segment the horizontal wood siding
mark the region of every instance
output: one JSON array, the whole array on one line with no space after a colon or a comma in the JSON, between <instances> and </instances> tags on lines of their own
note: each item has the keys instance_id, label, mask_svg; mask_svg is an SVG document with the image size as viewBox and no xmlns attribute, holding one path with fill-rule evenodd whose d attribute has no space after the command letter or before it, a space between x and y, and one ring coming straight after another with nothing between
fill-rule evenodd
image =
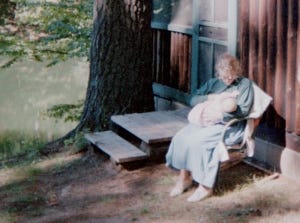
<instances>
[{"instance_id":1,"label":"horizontal wood siding","mask_svg":"<svg viewBox=\"0 0 300 223\"><path fill-rule=\"evenodd\" d=\"M270 125L276 128L283 129L289 134L300 136L300 33L299 14L300 8L298 0L240 0L239 3L239 41L239 53L244 71L247 76L254 81L274 98L273 104L267 113L266 121Z\"/></svg>"},{"instance_id":2,"label":"horizontal wood siding","mask_svg":"<svg viewBox=\"0 0 300 223\"><path fill-rule=\"evenodd\" d=\"M153 63L154 65L153 80L158 83L186 92L190 92L190 84L191 62L191 37L185 34L163 30L153 30L154 42L154 56Z\"/></svg>"}]
</instances>

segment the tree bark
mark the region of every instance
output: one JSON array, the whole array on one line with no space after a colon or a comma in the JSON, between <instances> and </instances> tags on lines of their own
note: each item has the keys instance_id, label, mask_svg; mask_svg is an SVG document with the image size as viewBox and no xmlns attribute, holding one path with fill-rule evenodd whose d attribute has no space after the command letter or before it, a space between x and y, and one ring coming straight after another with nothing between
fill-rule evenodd
<instances>
[{"instance_id":1,"label":"tree bark","mask_svg":"<svg viewBox=\"0 0 300 223\"><path fill-rule=\"evenodd\" d=\"M73 136L78 132L84 129L88 129L91 131L101 131L109 128L110 115L137 112L142 112L154 110L154 103L152 91L152 33L150 25L152 9L151 8L151 1L145 0L95 0L94 5L94 13L93 30L91 36L90 65L90 70L89 79L83 113L80 121L76 128L57 141L51 144L57 148L59 141Z\"/></svg>"}]
</instances>

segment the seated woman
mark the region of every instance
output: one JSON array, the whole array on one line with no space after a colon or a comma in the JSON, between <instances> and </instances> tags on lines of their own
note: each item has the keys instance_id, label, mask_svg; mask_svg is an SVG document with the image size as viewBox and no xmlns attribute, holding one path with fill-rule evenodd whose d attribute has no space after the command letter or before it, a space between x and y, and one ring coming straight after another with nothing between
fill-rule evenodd
<instances>
[{"instance_id":1,"label":"seated woman","mask_svg":"<svg viewBox=\"0 0 300 223\"><path fill-rule=\"evenodd\" d=\"M221 136L225 123L234 118L242 118L247 116L250 111L253 102L254 94L251 81L246 78L241 76L241 70L239 62L236 58L228 54L224 54L219 59L216 65L217 77L211 79L200 88L192 99L190 104L193 106L199 103L209 100L213 100L222 101L231 94L237 94L236 98L237 102L237 108L232 112L223 112L222 122L218 122L212 125L208 125L204 126L192 123L183 128L173 137L166 156L166 165L180 171L178 180L170 193L170 196L177 196L181 194L191 186L193 180L197 182L198 186L194 193L187 200L193 202L201 200L211 195L219 167L219 149L216 145L221 141ZM241 141L246 123L239 122L231 127L226 133L226 144L233 144ZM211 113L208 112L204 114L204 120L212 120ZM219 105L216 105L216 110L220 110Z\"/></svg>"}]
</instances>

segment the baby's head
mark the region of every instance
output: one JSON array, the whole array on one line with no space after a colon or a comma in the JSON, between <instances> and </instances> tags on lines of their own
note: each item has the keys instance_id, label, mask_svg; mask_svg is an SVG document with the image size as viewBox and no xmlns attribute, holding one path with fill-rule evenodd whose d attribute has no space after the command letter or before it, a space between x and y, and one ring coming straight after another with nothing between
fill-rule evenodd
<instances>
[{"instance_id":1,"label":"baby's head","mask_svg":"<svg viewBox=\"0 0 300 223\"><path fill-rule=\"evenodd\" d=\"M237 105L236 98L232 97L230 97L223 99L221 102L221 108L223 112L231 112L236 111L237 107Z\"/></svg>"}]
</instances>

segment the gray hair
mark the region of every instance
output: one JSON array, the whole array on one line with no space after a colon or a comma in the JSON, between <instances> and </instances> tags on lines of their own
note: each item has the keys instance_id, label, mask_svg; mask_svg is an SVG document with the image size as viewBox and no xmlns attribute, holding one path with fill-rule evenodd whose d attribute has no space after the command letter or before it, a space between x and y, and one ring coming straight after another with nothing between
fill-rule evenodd
<instances>
[{"instance_id":1,"label":"gray hair","mask_svg":"<svg viewBox=\"0 0 300 223\"><path fill-rule=\"evenodd\" d=\"M218 58L218 61L215 67L216 70L218 74L223 71L228 72L229 72L233 75L239 76L240 74L241 76L242 69L239 60L235 57L227 53L223 54Z\"/></svg>"}]
</instances>

